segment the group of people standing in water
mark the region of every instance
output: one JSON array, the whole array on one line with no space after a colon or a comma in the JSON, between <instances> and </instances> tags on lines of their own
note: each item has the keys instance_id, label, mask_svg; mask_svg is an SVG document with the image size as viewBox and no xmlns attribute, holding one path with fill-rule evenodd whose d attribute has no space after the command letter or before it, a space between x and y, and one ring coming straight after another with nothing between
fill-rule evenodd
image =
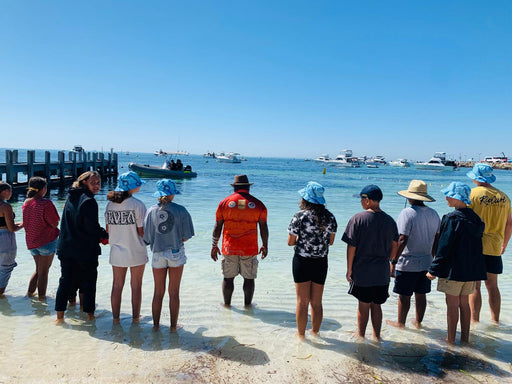
<instances>
[{"instance_id":1,"label":"group of people standing in water","mask_svg":"<svg viewBox=\"0 0 512 384\"><path fill-rule=\"evenodd\" d=\"M350 218L341 238L347 245L347 265L346 278L350 285L349 293L358 299L357 320L358 336L364 338L368 322L371 321L374 339L380 339L382 320L381 306L389 296L390 277L396 279L393 290L398 296L398 319L387 323L400 329L404 327L414 293L416 313L414 325L420 328L426 309L426 295L431 289L431 280L438 278L438 290L445 293L447 308L447 341L453 345L459 320L461 325L461 342L469 341L470 321L478 321L481 305L480 280L486 280L492 320L498 324L501 301L497 280L503 269L502 257L512 234L511 202L506 194L490 185L496 180L490 165L477 164L467 174L477 186L473 189L460 182L453 182L442 190L448 205L455 209L441 219L436 212L423 203L435 201L427 192L427 184L420 180L412 180L407 190L397 192L411 204L400 213L397 222L379 207L384 194L377 185L367 185L358 194L363 210ZM149 209L134 196L144 183L135 172L120 174L116 189L108 193L104 229L99 222L98 205L94 197L101 189L101 177L96 171L88 171L79 176L70 189L61 218L52 202L45 198L47 187L45 178L35 177L29 179L27 197L22 207L23 222L16 223L9 201L12 191L8 184L0 181L0 295L4 294L11 272L15 266L16 246L14 232L25 228L27 247L35 260L36 269L29 282L27 294L45 301L49 270L56 252L61 264L61 275L55 301L58 323L64 322L65 309L75 304L78 291L82 310L90 320L94 320L98 259L101 243L110 245L110 262L113 272L111 302L114 325L120 323L121 299L128 269L130 273L132 323L139 323L144 269L148 260L147 245L151 248L154 289L152 304L153 329L158 331L165 290L169 292L170 330L176 332L180 304L179 289L186 258L184 243L195 235L192 220L186 208L172 201L180 193L172 179L158 180L153 196L159 201ZM297 297L296 316L298 338L304 339L311 307L311 333L319 334L323 317L322 296L327 275L329 246L333 245L338 227L336 217L326 208L325 187L311 180L300 191L299 211L294 214L288 227L288 245L295 247L292 268ZM252 305L259 254L263 260L268 254L267 210L264 204L250 193L250 184L247 175L236 175L232 184L234 192L219 203L212 238L211 258L215 261L222 256L224 306L230 307L235 276L242 275L245 306Z\"/></svg>"},{"instance_id":2,"label":"group of people standing in water","mask_svg":"<svg viewBox=\"0 0 512 384\"><path fill-rule=\"evenodd\" d=\"M348 293L358 299L357 320L357 336L364 338L368 322L371 320L374 338L379 340L382 326L382 304L387 301L390 277L395 279L393 290L398 296L398 320L386 323L404 329L412 295L415 294L416 316L413 324L420 329L426 310L426 295L431 289L431 280L438 278L437 290L445 293L447 309L447 342L454 345L459 318L461 328L460 339L463 344L469 342L470 323L479 321L481 302L480 284L483 279L487 287L492 321L499 324L501 298L497 283L498 277L503 271L502 255L505 251L512 233L511 203L507 195L491 185L496 179L490 165L478 163L466 174L477 185L472 189L462 182L453 182L441 191L445 196L448 206L455 210L440 218L434 210L423 203L435 201L427 192L427 184L420 180L412 180L407 190L397 192L411 204L400 213L397 223L379 207L384 195L377 185L367 185L358 193L363 210L351 217L341 238L347 245L347 267L346 278L350 285ZM304 338L307 323L308 307L311 307L312 334L318 334L323 315L322 294L327 272L328 247L333 244L336 231L336 219L325 207L324 187L315 182L310 182L298 192L302 196L301 209L293 218L288 229L288 244L295 247L293 270L297 296L296 318L299 338Z\"/></svg>"},{"instance_id":3,"label":"group of people standing in water","mask_svg":"<svg viewBox=\"0 0 512 384\"><path fill-rule=\"evenodd\" d=\"M176 332L179 309L179 290L183 268L186 261L183 243L195 234L190 215L185 208L172 202L175 195L180 193L172 180L164 179L157 182L157 190L154 194L159 203L147 210L144 203L134 197L144 183L135 172L122 173L118 179L117 187L107 195L108 203L104 214L106 229L100 226L98 205L94 197L101 189L101 178L97 171L87 171L79 176L70 189L61 218L51 200L44 198L47 190L46 179L39 177L29 179L27 197L22 207L23 222L15 223L12 208L6 201L11 197L12 191L8 183L0 183L0 225L0 290L2 295L15 265L16 247L14 231L25 228L27 246L35 261L36 270L29 283L27 295L31 298L37 292L39 300L45 301L49 270L56 252L61 263L61 274L55 300L56 324L64 323L64 314L68 306L76 305L76 296L79 292L80 307L87 315L88 320L94 320L95 316L98 257L101 253L100 244L110 244L110 262L113 272L111 302L114 325L120 322L121 298L127 272L130 268L131 301L132 305L132 323L139 323L142 297L142 282L145 265L148 261L147 244L153 252L152 264L155 286L152 307L154 330L158 329L163 299L166 289L167 273L169 277L169 293L171 316L171 331Z\"/></svg>"}]
</instances>

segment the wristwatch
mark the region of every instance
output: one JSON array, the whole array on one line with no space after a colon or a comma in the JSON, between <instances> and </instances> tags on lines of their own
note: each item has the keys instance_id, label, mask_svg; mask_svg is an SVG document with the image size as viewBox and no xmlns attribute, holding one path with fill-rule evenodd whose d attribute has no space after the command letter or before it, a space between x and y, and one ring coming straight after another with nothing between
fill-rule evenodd
<instances>
[{"instance_id":1,"label":"wristwatch","mask_svg":"<svg viewBox=\"0 0 512 384\"><path fill-rule=\"evenodd\" d=\"M390 262L392 265L396 265L398 261L398 259L391 259Z\"/></svg>"}]
</instances>

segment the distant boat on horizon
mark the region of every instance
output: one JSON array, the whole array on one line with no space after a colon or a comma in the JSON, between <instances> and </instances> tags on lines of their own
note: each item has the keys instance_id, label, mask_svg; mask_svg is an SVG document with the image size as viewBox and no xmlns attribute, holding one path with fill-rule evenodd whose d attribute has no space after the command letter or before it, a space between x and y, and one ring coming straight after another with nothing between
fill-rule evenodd
<instances>
[{"instance_id":1,"label":"distant boat on horizon","mask_svg":"<svg viewBox=\"0 0 512 384\"><path fill-rule=\"evenodd\" d=\"M457 163L453 160L446 160L446 152L435 152L435 153L428 162L419 162L415 164L415 168L420 169L431 170L452 171L457 168Z\"/></svg>"}]
</instances>

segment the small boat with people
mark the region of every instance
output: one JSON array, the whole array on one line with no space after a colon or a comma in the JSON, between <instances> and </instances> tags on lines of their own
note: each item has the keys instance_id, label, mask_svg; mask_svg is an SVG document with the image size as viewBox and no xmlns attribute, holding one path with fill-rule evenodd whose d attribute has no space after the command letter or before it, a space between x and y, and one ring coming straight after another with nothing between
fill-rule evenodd
<instances>
[{"instance_id":1,"label":"small boat with people","mask_svg":"<svg viewBox=\"0 0 512 384\"><path fill-rule=\"evenodd\" d=\"M394 161L390 161L388 164L393 167L402 167L407 168L411 166L411 163L406 159L398 158L400 159L398 159Z\"/></svg>"},{"instance_id":2,"label":"small boat with people","mask_svg":"<svg viewBox=\"0 0 512 384\"><path fill-rule=\"evenodd\" d=\"M446 159L446 152L435 152L435 153L428 162L419 162L415 163L415 169L433 170L448 171L452 171L456 169L458 164L453 160Z\"/></svg>"},{"instance_id":3,"label":"small boat with people","mask_svg":"<svg viewBox=\"0 0 512 384\"><path fill-rule=\"evenodd\" d=\"M189 165L184 166L180 159L175 159L168 156L161 167L145 164L130 162L128 166L130 170L136 172L140 177L157 178L184 179L197 177L197 173L192 171L192 167Z\"/></svg>"}]
</instances>

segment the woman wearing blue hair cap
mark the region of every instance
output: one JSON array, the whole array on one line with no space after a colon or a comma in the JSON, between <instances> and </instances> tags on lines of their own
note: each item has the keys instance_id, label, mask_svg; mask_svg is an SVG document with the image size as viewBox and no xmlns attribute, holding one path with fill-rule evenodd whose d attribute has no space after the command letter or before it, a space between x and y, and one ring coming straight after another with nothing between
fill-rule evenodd
<instances>
[{"instance_id":1,"label":"woman wearing blue hair cap","mask_svg":"<svg viewBox=\"0 0 512 384\"><path fill-rule=\"evenodd\" d=\"M169 179L161 179L156 184L157 191L152 195L158 198L158 204L150 207L144 220L144 241L149 244L153 254L152 259L152 265L154 281L154 293L152 303L153 331L157 331L159 327L163 300L166 290L167 275L169 277L168 284L170 318L170 332L176 332L178 327L177 323L179 314L180 303L179 292L182 275L187 258L185 252L184 243L194 235L194 229L191 216L185 207L174 202L174 197L180 193L174 181Z\"/></svg>"},{"instance_id":2,"label":"woman wearing blue hair cap","mask_svg":"<svg viewBox=\"0 0 512 384\"><path fill-rule=\"evenodd\" d=\"M333 244L337 227L335 216L325 208L324 187L319 183L311 181L304 188L298 191L302 198L299 206L301 210L294 215L288 228L288 245L294 246L294 255L292 268L297 296L296 319L299 338L304 339L308 318L308 308L311 304L312 334L318 334L323 316L322 298L328 265L327 258L329 246Z\"/></svg>"},{"instance_id":3,"label":"woman wearing blue hair cap","mask_svg":"<svg viewBox=\"0 0 512 384\"><path fill-rule=\"evenodd\" d=\"M113 279L111 295L111 302L113 318L113 324L119 324L122 297L122 293L128 269L130 269L130 278L132 310L132 323L139 323L142 295L143 276L148 257L146 246L143 240L143 222L146 212L146 208L143 202L133 196L140 191L141 186L145 184L135 172L130 171L119 175L117 186L114 191L110 191L107 195L108 202L105 212L105 221L109 235L110 251L109 261L112 266L113 274Z\"/></svg>"},{"instance_id":4,"label":"woman wearing blue hair cap","mask_svg":"<svg viewBox=\"0 0 512 384\"><path fill-rule=\"evenodd\" d=\"M477 281L486 279L485 260L482 251L482 237L484 229L484 224L477 214L467 206L470 202L470 187L460 182L452 182L448 187L442 190L446 197L447 205L456 209L443 217L440 228L439 240L434 259L426 276L431 280L439 277L437 290L445 293L447 308L447 343L454 344L460 314L461 331L460 336L462 343L467 343L469 339L471 312L469 302L469 295L475 291Z\"/></svg>"}]
</instances>

